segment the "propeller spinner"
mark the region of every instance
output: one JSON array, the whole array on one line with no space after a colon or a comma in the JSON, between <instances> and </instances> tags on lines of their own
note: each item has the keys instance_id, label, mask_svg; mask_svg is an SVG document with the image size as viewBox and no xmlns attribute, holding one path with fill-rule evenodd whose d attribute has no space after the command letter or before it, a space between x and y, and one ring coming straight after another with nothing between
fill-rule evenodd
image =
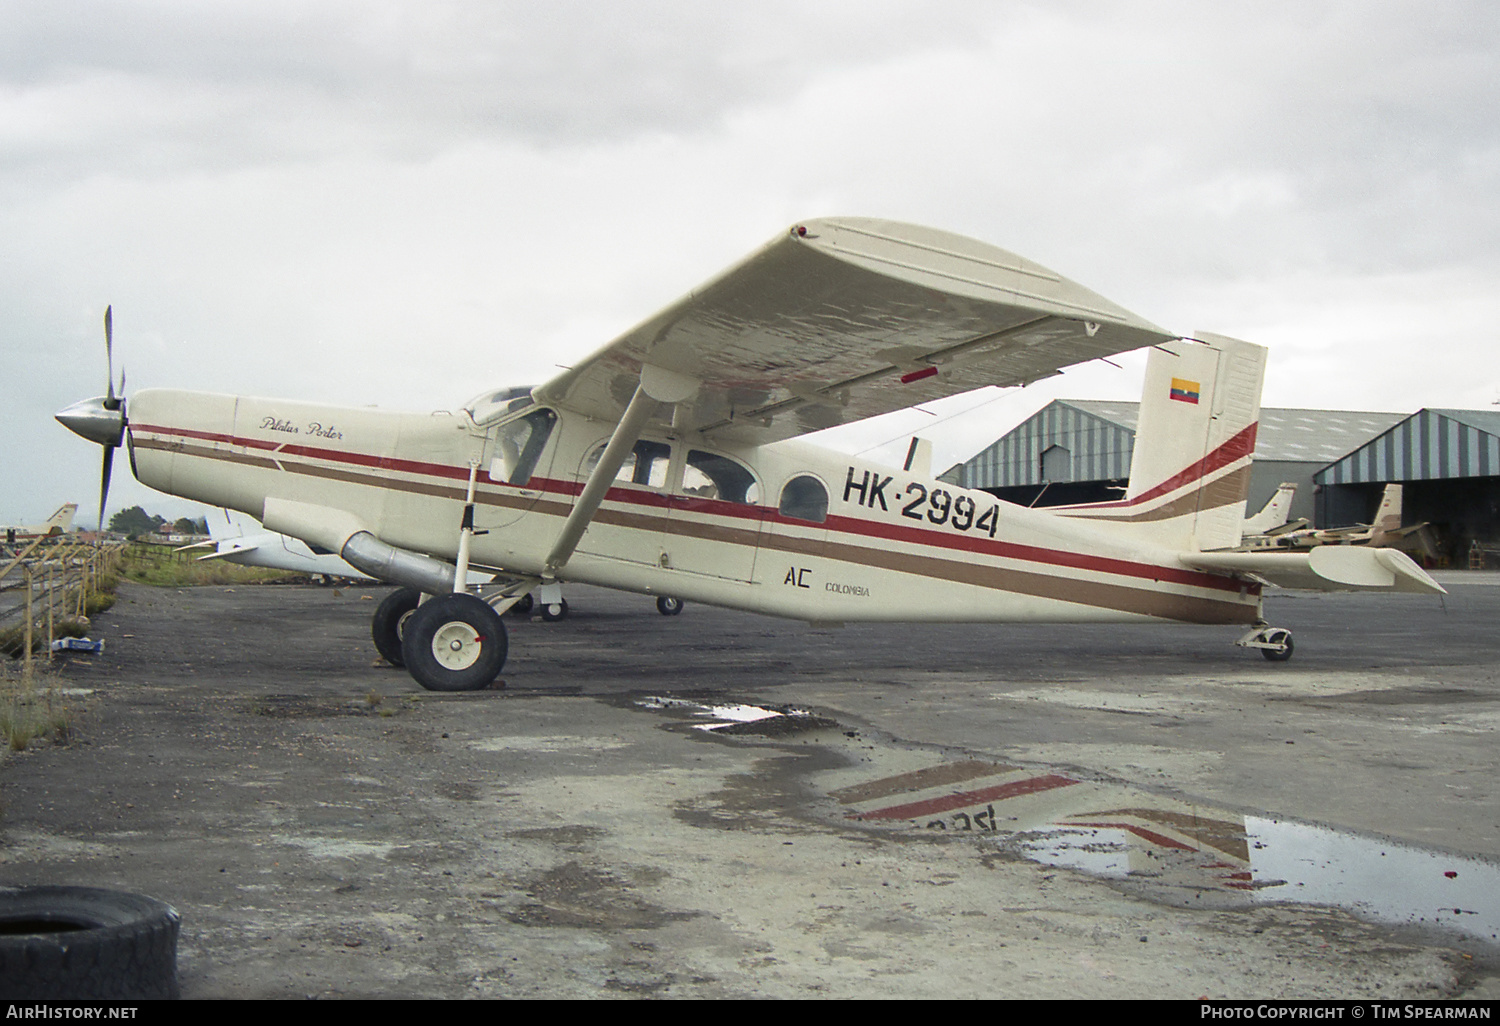
<instances>
[{"instance_id":1,"label":"propeller spinner","mask_svg":"<svg viewBox=\"0 0 1500 1026\"><path fill-rule=\"evenodd\" d=\"M112 469L114 451L122 442L127 424L123 369L119 396L115 391L113 380L112 355L112 306L107 308L104 316L107 368L107 395L79 401L56 414L54 418L80 436L104 447L101 480L99 511L99 530L102 528Z\"/></svg>"}]
</instances>

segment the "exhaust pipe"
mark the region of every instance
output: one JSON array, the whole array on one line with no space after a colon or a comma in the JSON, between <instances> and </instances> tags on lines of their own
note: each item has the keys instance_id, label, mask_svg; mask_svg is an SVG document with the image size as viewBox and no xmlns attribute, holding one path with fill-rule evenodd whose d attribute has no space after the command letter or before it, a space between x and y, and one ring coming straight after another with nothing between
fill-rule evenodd
<instances>
[{"instance_id":1,"label":"exhaust pipe","mask_svg":"<svg viewBox=\"0 0 1500 1026\"><path fill-rule=\"evenodd\" d=\"M341 557L357 570L379 580L413 588L431 595L445 595L453 592L457 568L452 564L428 556L397 548L381 541L368 531L359 531L348 538L340 552Z\"/></svg>"}]
</instances>

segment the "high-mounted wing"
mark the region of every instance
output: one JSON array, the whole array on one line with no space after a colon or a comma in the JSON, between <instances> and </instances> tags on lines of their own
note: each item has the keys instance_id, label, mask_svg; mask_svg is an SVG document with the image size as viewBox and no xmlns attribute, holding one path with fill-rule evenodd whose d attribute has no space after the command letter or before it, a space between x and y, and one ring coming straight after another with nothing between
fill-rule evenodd
<instances>
[{"instance_id":1,"label":"high-mounted wing","mask_svg":"<svg viewBox=\"0 0 1500 1026\"><path fill-rule=\"evenodd\" d=\"M536 390L535 397L607 421L619 421L641 379L643 363L701 383L692 397L676 405L675 423L729 442L765 443L869 417L988 385L1027 384L1072 365L1176 337L1075 283L1005 250L936 229L876 219L837 218L804 222Z\"/></svg>"}]
</instances>

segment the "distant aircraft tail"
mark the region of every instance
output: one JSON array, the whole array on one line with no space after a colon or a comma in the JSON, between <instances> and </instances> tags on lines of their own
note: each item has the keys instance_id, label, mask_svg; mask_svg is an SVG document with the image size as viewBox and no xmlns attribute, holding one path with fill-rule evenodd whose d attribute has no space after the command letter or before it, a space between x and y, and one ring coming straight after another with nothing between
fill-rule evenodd
<instances>
[{"instance_id":1,"label":"distant aircraft tail","mask_svg":"<svg viewBox=\"0 0 1500 1026\"><path fill-rule=\"evenodd\" d=\"M1289 520L1292 502L1295 496L1297 485L1293 483L1282 483L1276 492L1259 512L1245 519L1243 526L1243 535L1265 534L1285 525Z\"/></svg>"},{"instance_id":2,"label":"distant aircraft tail","mask_svg":"<svg viewBox=\"0 0 1500 1026\"><path fill-rule=\"evenodd\" d=\"M216 543L242 536L244 532L242 527L231 520L227 510L216 506L209 509L205 512L204 517L211 540Z\"/></svg>"},{"instance_id":3,"label":"distant aircraft tail","mask_svg":"<svg viewBox=\"0 0 1500 1026\"><path fill-rule=\"evenodd\" d=\"M1384 489L1382 500L1371 526L1369 543L1373 548L1393 545L1402 537L1401 530L1403 513L1402 504L1402 484L1387 483Z\"/></svg>"},{"instance_id":4,"label":"distant aircraft tail","mask_svg":"<svg viewBox=\"0 0 1500 1026\"><path fill-rule=\"evenodd\" d=\"M1267 351L1250 343L1206 333L1193 340L1180 340L1154 347L1149 357L1126 497L1119 501L1053 509L1058 514L1129 523L1156 544L1187 550L1210 550L1236 547L1241 541Z\"/></svg>"},{"instance_id":5,"label":"distant aircraft tail","mask_svg":"<svg viewBox=\"0 0 1500 1026\"><path fill-rule=\"evenodd\" d=\"M60 507L45 523L43 533L52 534L62 534L70 530L74 516L78 508L77 503L67 503Z\"/></svg>"}]
</instances>

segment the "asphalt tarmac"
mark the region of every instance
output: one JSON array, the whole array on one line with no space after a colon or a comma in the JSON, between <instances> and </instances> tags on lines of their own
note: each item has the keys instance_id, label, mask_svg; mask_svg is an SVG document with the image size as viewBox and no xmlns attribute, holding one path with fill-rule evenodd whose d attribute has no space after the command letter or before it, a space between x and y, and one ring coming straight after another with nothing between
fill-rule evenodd
<instances>
[{"instance_id":1,"label":"asphalt tarmac","mask_svg":"<svg viewBox=\"0 0 1500 1026\"><path fill-rule=\"evenodd\" d=\"M1412 597L1276 595L1270 620L1295 631L1296 655L1283 665L1234 647L1230 628L880 625L825 629L697 606L663 618L650 599L573 586L570 619L556 625L509 617L511 653L499 690L432 695L374 657L368 621L385 588L248 587L165 590L133 586L95 623L105 654L61 664L57 675L79 712L72 740L8 755L0 765L0 883L83 883L151 894L181 911L180 970L184 997L1285 997L1398 999L1500 996L1499 746L1500 580L1460 573L1446 602Z\"/></svg>"}]
</instances>

